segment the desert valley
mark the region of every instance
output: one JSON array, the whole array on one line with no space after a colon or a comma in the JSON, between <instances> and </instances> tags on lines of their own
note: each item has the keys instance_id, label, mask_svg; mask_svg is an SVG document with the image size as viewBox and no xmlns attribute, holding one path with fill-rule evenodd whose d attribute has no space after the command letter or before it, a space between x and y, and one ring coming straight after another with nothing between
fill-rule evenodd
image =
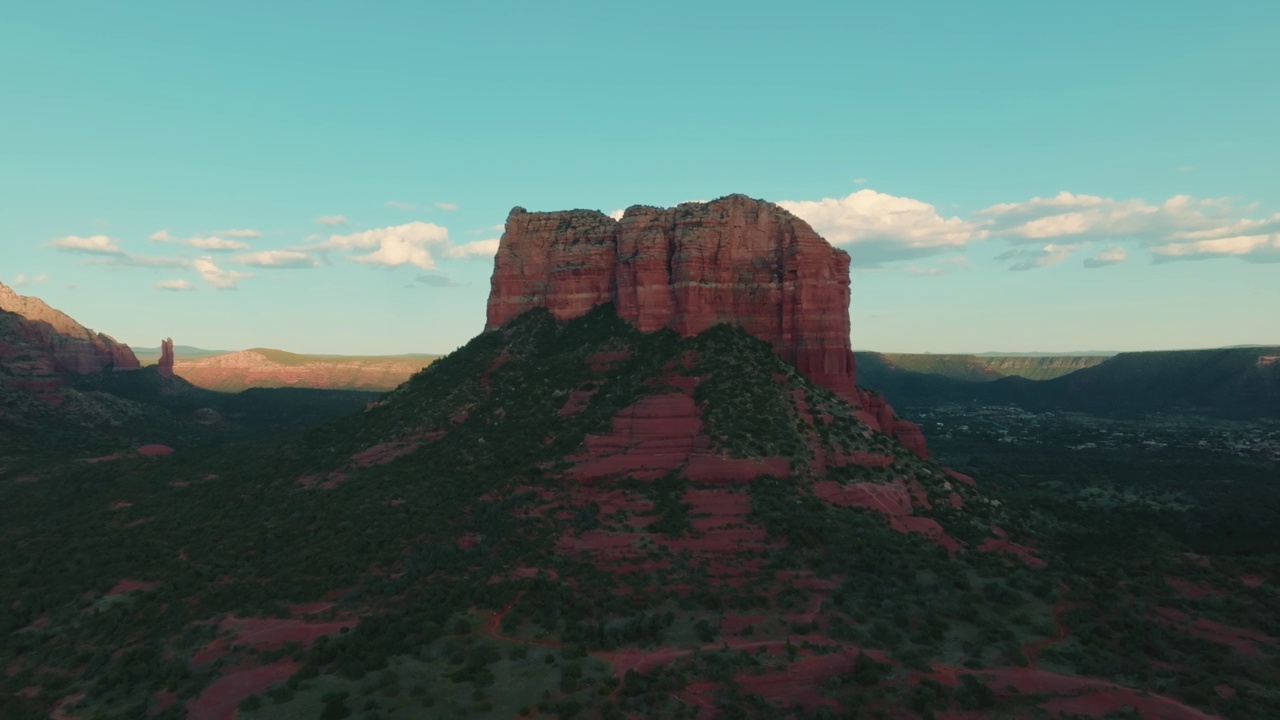
<instances>
[{"instance_id":1,"label":"desert valley","mask_svg":"<svg viewBox=\"0 0 1280 720\"><path fill-rule=\"evenodd\" d=\"M595 211L511 212L496 253L484 332L443 357L317 357L263 349L209 354L171 342L140 354L37 300L0 286L0 581L8 612L3 616L0 714L7 718L244 718L1036 717L1257 718L1280 715L1277 513L1280 509L1280 347L1051 357L875 354L850 350L849 259L790 212L767 202L733 194L707 203L628 208L618 220Z\"/></svg>"}]
</instances>

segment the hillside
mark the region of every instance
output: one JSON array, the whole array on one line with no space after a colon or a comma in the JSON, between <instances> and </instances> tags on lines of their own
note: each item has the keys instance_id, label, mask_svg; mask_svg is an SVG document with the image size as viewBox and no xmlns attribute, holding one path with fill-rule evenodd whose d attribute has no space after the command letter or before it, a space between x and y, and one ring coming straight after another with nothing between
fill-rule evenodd
<instances>
[{"instance_id":1,"label":"hillside","mask_svg":"<svg viewBox=\"0 0 1280 720\"><path fill-rule=\"evenodd\" d=\"M1027 523L969 483L863 424L854 408L804 377L760 341L723 325L686 339L666 330L644 336L604 307L564 324L536 309L435 363L365 413L262 448L61 469L35 484L4 484L0 517L23 551L1 555L3 592L14 608L0 646L16 662L3 682L10 709L28 711L14 693L33 686L37 715L56 703L86 717L135 709L162 717L227 717L238 704L241 718L335 717L373 706L385 718L477 716L696 717L709 708L752 717L816 717L817 708L879 707L891 716L970 708L1018 714L1087 696L1187 718L1207 717L1164 695L1175 690L1117 669L1130 649L1121 635L1038 661L1040 651L1062 641L1059 611L1103 598L1077 567L1054 565L1059 551L1016 532ZM1221 658L1136 615L1131 621L1169 643L1156 656L1203 677L1216 677ZM72 523L76 533L41 532Z\"/></svg>"},{"instance_id":2,"label":"hillside","mask_svg":"<svg viewBox=\"0 0 1280 720\"><path fill-rule=\"evenodd\" d=\"M872 362L879 362L901 371L934 375L972 382L987 382L1005 377L1015 376L1033 380L1048 380L1099 364L1108 358L1100 355L1058 356L1046 355L1031 356L1027 355L1001 356L994 355L904 354L859 352L857 356L862 363L865 358L876 358Z\"/></svg>"},{"instance_id":3,"label":"hillside","mask_svg":"<svg viewBox=\"0 0 1280 720\"><path fill-rule=\"evenodd\" d=\"M1041 381L1012 376L987 382L973 382L943 375L909 371L874 353L859 354L859 373L868 385L882 390L892 403L902 406L957 402L987 404L1013 403L1037 411L1067 410L1107 414L1115 413L1194 412L1233 417L1280 417L1280 365L1274 358L1280 357L1280 346L1196 350L1123 353L1062 376Z\"/></svg>"},{"instance_id":4,"label":"hillside","mask_svg":"<svg viewBox=\"0 0 1280 720\"><path fill-rule=\"evenodd\" d=\"M191 359L184 356L179 348L175 354L174 372L199 387L226 392L237 392L248 388L297 387L343 390L383 391L392 389L432 362L436 356L326 356L297 354L274 349L258 348Z\"/></svg>"}]
</instances>

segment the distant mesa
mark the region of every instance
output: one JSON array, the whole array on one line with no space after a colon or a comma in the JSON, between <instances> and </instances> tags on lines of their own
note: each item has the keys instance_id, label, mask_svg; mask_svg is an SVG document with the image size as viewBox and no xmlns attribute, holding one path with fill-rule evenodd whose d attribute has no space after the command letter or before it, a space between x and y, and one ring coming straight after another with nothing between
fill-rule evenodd
<instances>
[{"instance_id":1,"label":"distant mesa","mask_svg":"<svg viewBox=\"0 0 1280 720\"><path fill-rule=\"evenodd\" d=\"M686 203L669 209L632 205L618 221L597 211L529 212L519 206L510 212L495 260L487 311L487 331L496 329L534 307L545 307L559 320L579 317L600 304L614 303L618 315L646 333L667 327L688 338L721 323L734 325L767 342L806 377L863 410L863 420L874 428L893 435L924 457L928 453L917 425L897 419L883 398L857 388L850 340L849 301L849 254L830 245L805 222L775 204L733 194L708 203Z\"/></svg>"},{"instance_id":2,"label":"distant mesa","mask_svg":"<svg viewBox=\"0 0 1280 720\"><path fill-rule=\"evenodd\" d=\"M246 350L185 359L187 355L173 360L173 372L198 387L224 392L237 392L250 388L268 388L291 387L341 390L384 391L395 388L435 360L435 356L331 356L298 354L270 348L254 348ZM164 361L163 351L158 364Z\"/></svg>"}]
</instances>

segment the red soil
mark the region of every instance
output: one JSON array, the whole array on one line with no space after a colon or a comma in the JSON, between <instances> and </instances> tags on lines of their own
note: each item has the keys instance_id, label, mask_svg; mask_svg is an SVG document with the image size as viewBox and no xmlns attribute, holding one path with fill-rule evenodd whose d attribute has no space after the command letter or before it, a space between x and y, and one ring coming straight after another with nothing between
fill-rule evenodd
<instances>
[{"instance_id":1,"label":"red soil","mask_svg":"<svg viewBox=\"0 0 1280 720\"><path fill-rule=\"evenodd\" d=\"M152 716L160 714L170 707L177 703L178 699L177 695L171 691L167 690L160 690L155 693L153 701L148 711L148 715Z\"/></svg>"},{"instance_id":2,"label":"red soil","mask_svg":"<svg viewBox=\"0 0 1280 720\"><path fill-rule=\"evenodd\" d=\"M597 352L587 356L585 360L593 371L599 372L613 369L615 365L630 358L631 356L630 351L605 351Z\"/></svg>"},{"instance_id":3,"label":"red soil","mask_svg":"<svg viewBox=\"0 0 1280 720\"><path fill-rule=\"evenodd\" d=\"M312 623L294 619L266 618L239 618L232 616L223 620L218 627L224 631L234 633L234 643L254 647L260 650L268 650L277 649L291 643L295 643L308 648L318 637L338 634L343 629L355 626L358 621L354 618L324 622Z\"/></svg>"},{"instance_id":4,"label":"red soil","mask_svg":"<svg viewBox=\"0 0 1280 720\"><path fill-rule=\"evenodd\" d=\"M351 456L350 465L357 467L368 467L387 464L399 457L409 454L417 450L422 444L413 438L405 440L388 442L377 444Z\"/></svg>"},{"instance_id":5,"label":"red soil","mask_svg":"<svg viewBox=\"0 0 1280 720\"><path fill-rule=\"evenodd\" d=\"M132 507L132 503L127 501L120 500L115 502L108 507L113 510L123 509L125 508Z\"/></svg>"},{"instance_id":6,"label":"red soil","mask_svg":"<svg viewBox=\"0 0 1280 720\"><path fill-rule=\"evenodd\" d=\"M187 702L188 720L235 720L237 707L242 700L252 695L263 692L273 685L285 680L296 672L300 665L293 662L280 662L274 664L232 673L219 679L204 689L200 696Z\"/></svg>"},{"instance_id":7,"label":"red soil","mask_svg":"<svg viewBox=\"0 0 1280 720\"><path fill-rule=\"evenodd\" d=\"M813 484L813 491L816 496L832 504L843 507L861 507L876 510L891 516L906 516L912 511L912 498L902 478L898 478L889 484L872 483L860 483L844 485L834 481L821 481Z\"/></svg>"},{"instance_id":8,"label":"red soil","mask_svg":"<svg viewBox=\"0 0 1280 720\"><path fill-rule=\"evenodd\" d=\"M301 603L290 605L289 608L290 613L296 616L301 616L317 614L327 611L333 607L333 602L318 601L318 602Z\"/></svg>"},{"instance_id":9,"label":"red soil","mask_svg":"<svg viewBox=\"0 0 1280 720\"><path fill-rule=\"evenodd\" d=\"M745 628L759 625L768 619L766 616L758 615L747 616L726 614L721 621L719 627L720 633L725 636L739 635Z\"/></svg>"},{"instance_id":10,"label":"red soil","mask_svg":"<svg viewBox=\"0 0 1280 720\"><path fill-rule=\"evenodd\" d=\"M157 444L150 444L139 447L136 451L137 455L145 457L152 457L167 456L172 454L176 451L168 446Z\"/></svg>"},{"instance_id":11,"label":"red soil","mask_svg":"<svg viewBox=\"0 0 1280 720\"><path fill-rule=\"evenodd\" d=\"M885 484L868 482L845 485L832 481L821 481L813 485L814 495L835 505L846 507L861 507L879 511L889 516L891 527L900 532L913 532L920 533L953 553L961 549L962 545L958 540L949 536L935 519L910 515L915 505L929 508L927 495L915 480L906 483L902 478L896 478L893 482Z\"/></svg>"},{"instance_id":12,"label":"red soil","mask_svg":"<svg viewBox=\"0 0 1280 720\"><path fill-rule=\"evenodd\" d=\"M979 546L979 551L994 552L1005 552L1015 555L1030 567L1036 569L1044 569L1049 565L1043 560L1036 556L1035 551L1031 548L1008 540L1005 531L997 526L993 525L989 526L995 537L987 538Z\"/></svg>"},{"instance_id":13,"label":"red soil","mask_svg":"<svg viewBox=\"0 0 1280 720\"><path fill-rule=\"evenodd\" d=\"M1165 579L1168 584L1185 597L1196 600L1211 596L1218 597L1227 595L1226 591L1200 584L1195 583L1179 578L1166 575Z\"/></svg>"},{"instance_id":14,"label":"red soil","mask_svg":"<svg viewBox=\"0 0 1280 720\"><path fill-rule=\"evenodd\" d=\"M1266 578L1261 575L1242 575L1239 579L1244 586L1251 589L1258 588L1266 582Z\"/></svg>"},{"instance_id":15,"label":"red soil","mask_svg":"<svg viewBox=\"0 0 1280 720\"><path fill-rule=\"evenodd\" d=\"M64 709L69 705L73 705L85 697L85 692L78 692L65 697L57 701L50 710L49 720L77 720L80 716L71 714L68 710Z\"/></svg>"},{"instance_id":16,"label":"red soil","mask_svg":"<svg viewBox=\"0 0 1280 720\"><path fill-rule=\"evenodd\" d=\"M595 394L595 390L589 391L571 391L566 402L559 412L559 416L571 416L579 414L585 410L589 405L591 399Z\"/></svg>"},{"instance_id":17,"label":"red soil","mask_svg":"<svg viewBox=\"0 0 1280 720\"><path fill-rule=\"evenodd\" d=\"M1069 636L1069 631L1062 622L1061 614L1076 605L1063 600L1055 604L1052 610L1052 619L1056 632L1054 637L1044 639L1025 644L1021 648L1022 652L1027 659L1030 667L1035 668L1038 664L1039 653L1044 648L1066 640ZM1065 594L1070 588L1064 584L1061 589Z\"/></svg>"},{"instance_id":18,"label":"red soil","mask_svg":"<svg viewBox=\"0 0 1280 720\"><path fill-rule=\"evenodd\" d=\"M160 583L125 579L122 579L110 590L106 593L105 597L111 597L128 593L140 590L147 590L159 587Z\"/></svg>"},{"instance_id":19,"label":"red soil","mask_svg":"<svg viewBox=\"0 0 1280 720\"><path fill-rule=\"evenodd\" d=\"M1257 647L1256 643L1272 644L1280 642L1280 638L1274 638L1258 631L1233 627L1205 619L1194 620L1186 613L1170 608L1156 608L1158 622L1165 625L1185 632L1193 636L1230 647L1240 654L1253 659L1264 658L1264 653Z\"/></svg>"},{"instance_id":20,"label":"red soil","mask_svg":"<svg viewBox=\"0 0 1280 720\"><path fill-rule=\"evenodd\" d=\"M950 468L943 468L947 475L961 482L971 486L976 486L976 482L972 477L958 472Z\"/></svg>"}]
</instances>

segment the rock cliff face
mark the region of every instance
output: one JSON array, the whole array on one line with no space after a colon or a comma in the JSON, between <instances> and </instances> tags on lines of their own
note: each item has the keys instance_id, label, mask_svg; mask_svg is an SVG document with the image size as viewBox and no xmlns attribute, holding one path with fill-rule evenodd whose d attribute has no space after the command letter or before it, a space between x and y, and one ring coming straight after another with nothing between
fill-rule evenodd
<instances>
[{"instance_id":1,"label":"rock cliff face","mask_svg":"<svg viewBox=\"0 0 1280 720\"><path fill-rule=\"evenodd\" d=\"M140 368L139 362L127 345L119 343L109 336L89 330L65 314L51 307L37 298L19 295L7 286L0 284L0 308L25 318L29 323L23 335L28 341L46 346L55 370L60 373L86 374L112 370L127 370Z\"/></svg>"},{"instance_id":2,"label":"rock cliff face","mask_svg":"<svg viewBox=\"0 0 1280 720\"><path fill-rule=\"evenodd\" d=\"M161 341L161 356L157 364L157 370L160 375L171 378L174 374L174 363L175 359L173 339L167 338Z\"/></svg>"},{"instance_id":3,"label":"rock cliff face","mask_svg":"<svg viewBox=\"0 0 1280 720\"><path fill-rule=\"evenodd\" d=\"M849 320L849 255L826 242L803 221L776 205L737 194L706 203L688 203L666 209L634 205L617 221L597 211L529 212L519 207L512 209L494 262L486 330L496 329L532 307L545 307L560 319L576 318L601 303L614 302L619 315L646 333L667 327L684 336L696 335L719 323L731 323L764 340L805 375L865 411L866 421L883 432L894 434L922 455L927 454L917 426L896 419L881 398L873 398L856 388Z\"/></svg>"}]
</instances>

